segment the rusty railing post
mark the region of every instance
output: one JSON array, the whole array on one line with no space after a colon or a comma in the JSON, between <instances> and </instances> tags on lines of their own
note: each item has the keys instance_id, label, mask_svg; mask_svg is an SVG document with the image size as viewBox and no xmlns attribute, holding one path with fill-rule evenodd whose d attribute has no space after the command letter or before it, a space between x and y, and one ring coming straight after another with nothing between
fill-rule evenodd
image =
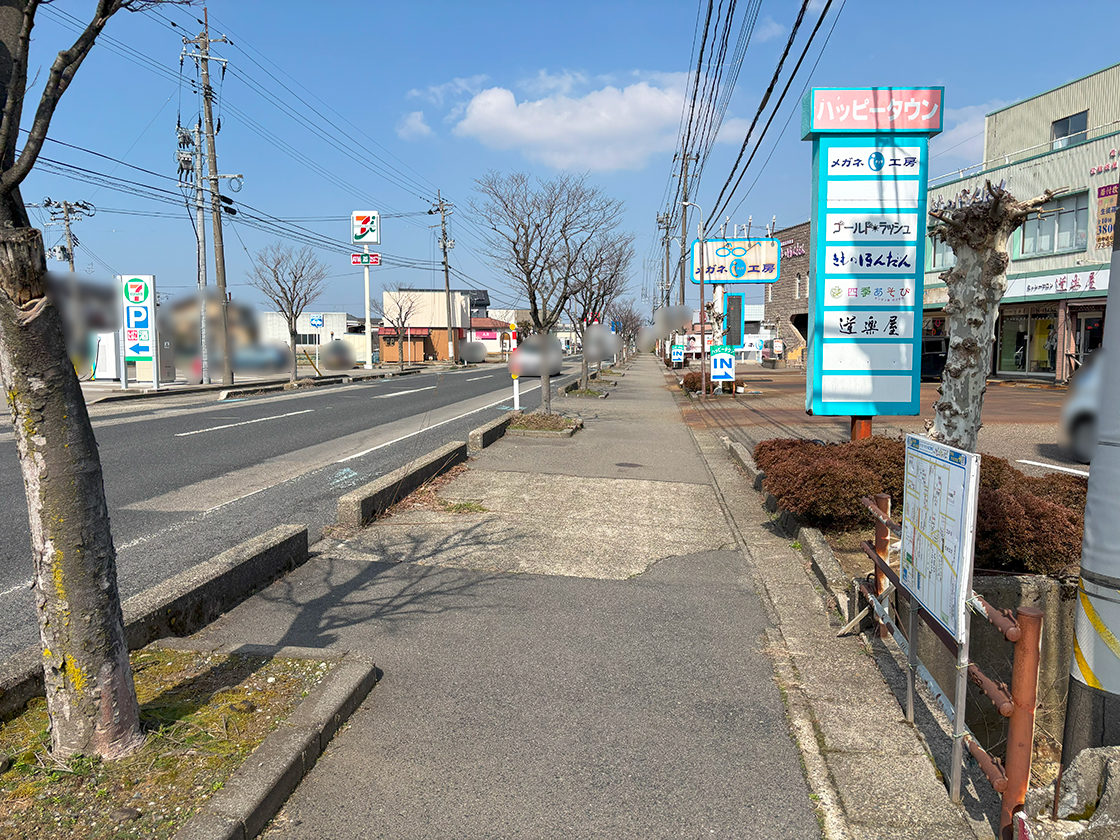
<instances>
[{"instance_id":1,"label":"rusty railing post","mask_svg":"<svg viewBox=\"0 0 1120 840\"><path fill-rule=\"evenodd\" d=\"M889 549L890 530L884 522L877 519L875 525L875 533L874 544L876 553L883 561L887 563ZM875 503L885 518L889 519L891 511L891 498L889 494L879 493L873 497ZM877 566L875 572L875 593L877 598L881 598L888 584L886 576ZM883 622L876 620L878 626L880 638L885 639L889 635L887 627Z\"/></svg>"},{"instance_id":2,"label":"rusty railing post","mask_svg":"<svg viewBox=\"0 0 1120 840\"><path fill-rule=\"evenodd\" d=\"M1008 783L1003 793L1000 824L1002 840L1012 840L1012 814L1022 807L1030 778L1040 662L1041 635L1043 611L1029 607L1020 607L1017 612L1017 620L1022 632L1021 638L1015 643L1011 690L1014 709L1008 722L1006 760L1005 767Z\"/></svg>"}]
</instances>

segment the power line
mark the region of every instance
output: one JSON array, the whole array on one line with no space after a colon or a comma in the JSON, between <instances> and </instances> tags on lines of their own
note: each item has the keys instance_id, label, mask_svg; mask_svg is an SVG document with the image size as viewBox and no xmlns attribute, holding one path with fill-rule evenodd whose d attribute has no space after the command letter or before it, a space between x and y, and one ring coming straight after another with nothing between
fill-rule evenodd
<instances>
[{"instance_id":1,"label":"power line","mask_svg":"<svg viewBox=\"0 0 1120 840\"><path fill-rule=\"evenodd\" d=\"M827 1L784 87L780 96L752 150L750 157L739 173L734 186L728 194L723 206L716 210L711 218L717 218L728 205L742 181L762 142L781 106L807 54L831 7L833 0ZM719 204L718 197L715 204Z\"/></svg>"}]
</instances>

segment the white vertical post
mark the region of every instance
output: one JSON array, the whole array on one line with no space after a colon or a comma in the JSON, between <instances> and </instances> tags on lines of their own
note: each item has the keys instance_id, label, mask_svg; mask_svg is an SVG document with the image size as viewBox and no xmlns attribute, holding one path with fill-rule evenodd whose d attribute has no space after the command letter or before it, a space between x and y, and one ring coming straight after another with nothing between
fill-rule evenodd
<instances>
[{"instance_id":1,"label":"white vertical post","mask_svg":"<svg viewBox=\"0 0 1120 840\"><path fill-rule=\"evenodd\" d=\"M519 378L515 373L513 376L513 395L514 403L513 407L515 411L520 411L520 399Z\"/></svg>"},{"instance_id":2,"label":"white vertical post","mask_svg":"<svg viewBox=\"0 0 1120 840\"><path fill-rule=\"evenodd\" d=\"M366 358L364 369L368 370L372 370L372 337L370 295L370 277L368 259L364 267L365 312ZM364 248L364 253L369 255L369 248L367 244Z\"/></svg>"},{"instance_id":3,"label":"white vertical post","mask_svg":"<svg viewBox=\"0 0 1120 840\"><path fill-rule=\"evenodd\" d=\"M127 299L125 295L124 276L118 276L118 285L120 297L121 313L121 326L118 334L120 342L119 360L120 366L120 380L122 390L127 390L128 386L126 339L127 321Z\"/></svg>"},{"instance_id":4,"label":"white vertical post","mask_svg":"<svg viewBox=\"0 0 1120 840\"><path fill-rule=\"evenodd\" d=\"M153 276L151 287L151 297L152 303L151 310L152 316L151 323L152 355L152 385L154 391L158 391L160 386L159 374L160 354L160 349L158 329L157 325L158 305L158 297L156 290L155 278Z\"/></svg>"}]
</instances>

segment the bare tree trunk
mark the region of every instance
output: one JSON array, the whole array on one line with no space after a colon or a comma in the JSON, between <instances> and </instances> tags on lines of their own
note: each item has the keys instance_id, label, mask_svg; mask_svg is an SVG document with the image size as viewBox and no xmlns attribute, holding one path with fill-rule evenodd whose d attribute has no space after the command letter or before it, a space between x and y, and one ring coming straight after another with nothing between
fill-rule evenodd
<instances>
[{"instance_id":1,"label":"bare tree trunk","mask_svg":"<svg viewBox=\"0 0 1120 840\"><path fill-rule=\"evenodd\" d=\"M143 744L117 585L114 550L97 446L75 370L67 355L59 313L45 296L45 258L40 231L26 228L0 231L0 376L12 417L28 507L34 565L34 580L53 753L63 757L79 753L110 758L120 757Z\"/></svg>"},{"instance_id":2,"label":"bare tree trunk","mask_svg":"<svg viewBox=\"0 0 1120 840\"><path fill-rule=\"evenodd\" d=\"M586 352L581 355L581 365L580 388L582 390L587 390L589 387L589 366L587 361Z\"/></svg>"},{"instance_id":3,"label":"bare tree trunk","mask_svg":"<svg viewBox=\"0 0 1120 840\"><path fill-rule=\"evenodd\" d=\"M545 414L551 414L551 396L550 371L548 363L547 354L542 354L542 365L541 378L542 400L541 411Z\"/></svg>"},{"instance_id":4,"label":"bare tree trunk","mask_svg":"<svg viewBox=\"0 0 1120 840\"><path fill-rule=\"evenodd\" d=\"M289 325L289 332L290 344L292 351L292 365L290 373L290 382L294 383L297 379L298 369L297 346L297 331Z\"/></svg>"},{"instance_id":5,"label":"bare tree trunk","mask_svg":"<svg viewBox=\"0 0 1120 840\"><path fill-rule=\"evenodd\" d=\"M991 368L991 357L999 304L1007 288L1008 239L1034 209L1053 198L1054 191L1021 203L1004 189L987 182L985 194L963 195L944 209L936 208L930 212L930 235L948 243L956 256L956 266L940 276L947 285L948 301L944 309L948 327L949 345L938 398L934 404L935 416L929 436L948 445L971 452L976 452L987 376Z\"/></svg>"}]
</instances>

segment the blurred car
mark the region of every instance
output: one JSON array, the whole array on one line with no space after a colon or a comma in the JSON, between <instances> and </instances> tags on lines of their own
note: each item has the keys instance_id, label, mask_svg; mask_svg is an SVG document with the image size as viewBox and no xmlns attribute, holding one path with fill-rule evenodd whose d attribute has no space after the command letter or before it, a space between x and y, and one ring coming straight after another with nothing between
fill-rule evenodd
<instances>
[{"instance_id":1,"label":"blurred car","mask_svg":"<svg viewBox=\"0 0 1120 840\"><path fill-rule=\"evenodd\" d=\"M1068 449L1076 460L1084 464L1090 463L1098 440L1098 421L1101 397L1103 357L1103 350L1099 349L1089 355L1071 380L1065 403L1062 408L1061 421Z\"/></svg>"},{"instance_id":2,"label":"blurred car","mask_svg":"<svg viewBox=\"0 0 1120 840\"><path fill-rule=\"evenodd\" d=\"M923 336L921 345L920 374L922 380L936 380L940 379L947 359L948 337L944 336Z\"/></svg>"},{"instance_id":3,"label":"blurred car","mask_svg":"<svg viewBox=\"0 0 1120 840\"><path fill-rule=\"evenodd\" d=\"M560 374L562 365L562 349L559 340L553 336L546 337L534 335L525 339L522 343L511 355L509 366L511 371L525 377L540 377L547 364L548 376L556 376Z\"/></svg>"}]
</instances>

